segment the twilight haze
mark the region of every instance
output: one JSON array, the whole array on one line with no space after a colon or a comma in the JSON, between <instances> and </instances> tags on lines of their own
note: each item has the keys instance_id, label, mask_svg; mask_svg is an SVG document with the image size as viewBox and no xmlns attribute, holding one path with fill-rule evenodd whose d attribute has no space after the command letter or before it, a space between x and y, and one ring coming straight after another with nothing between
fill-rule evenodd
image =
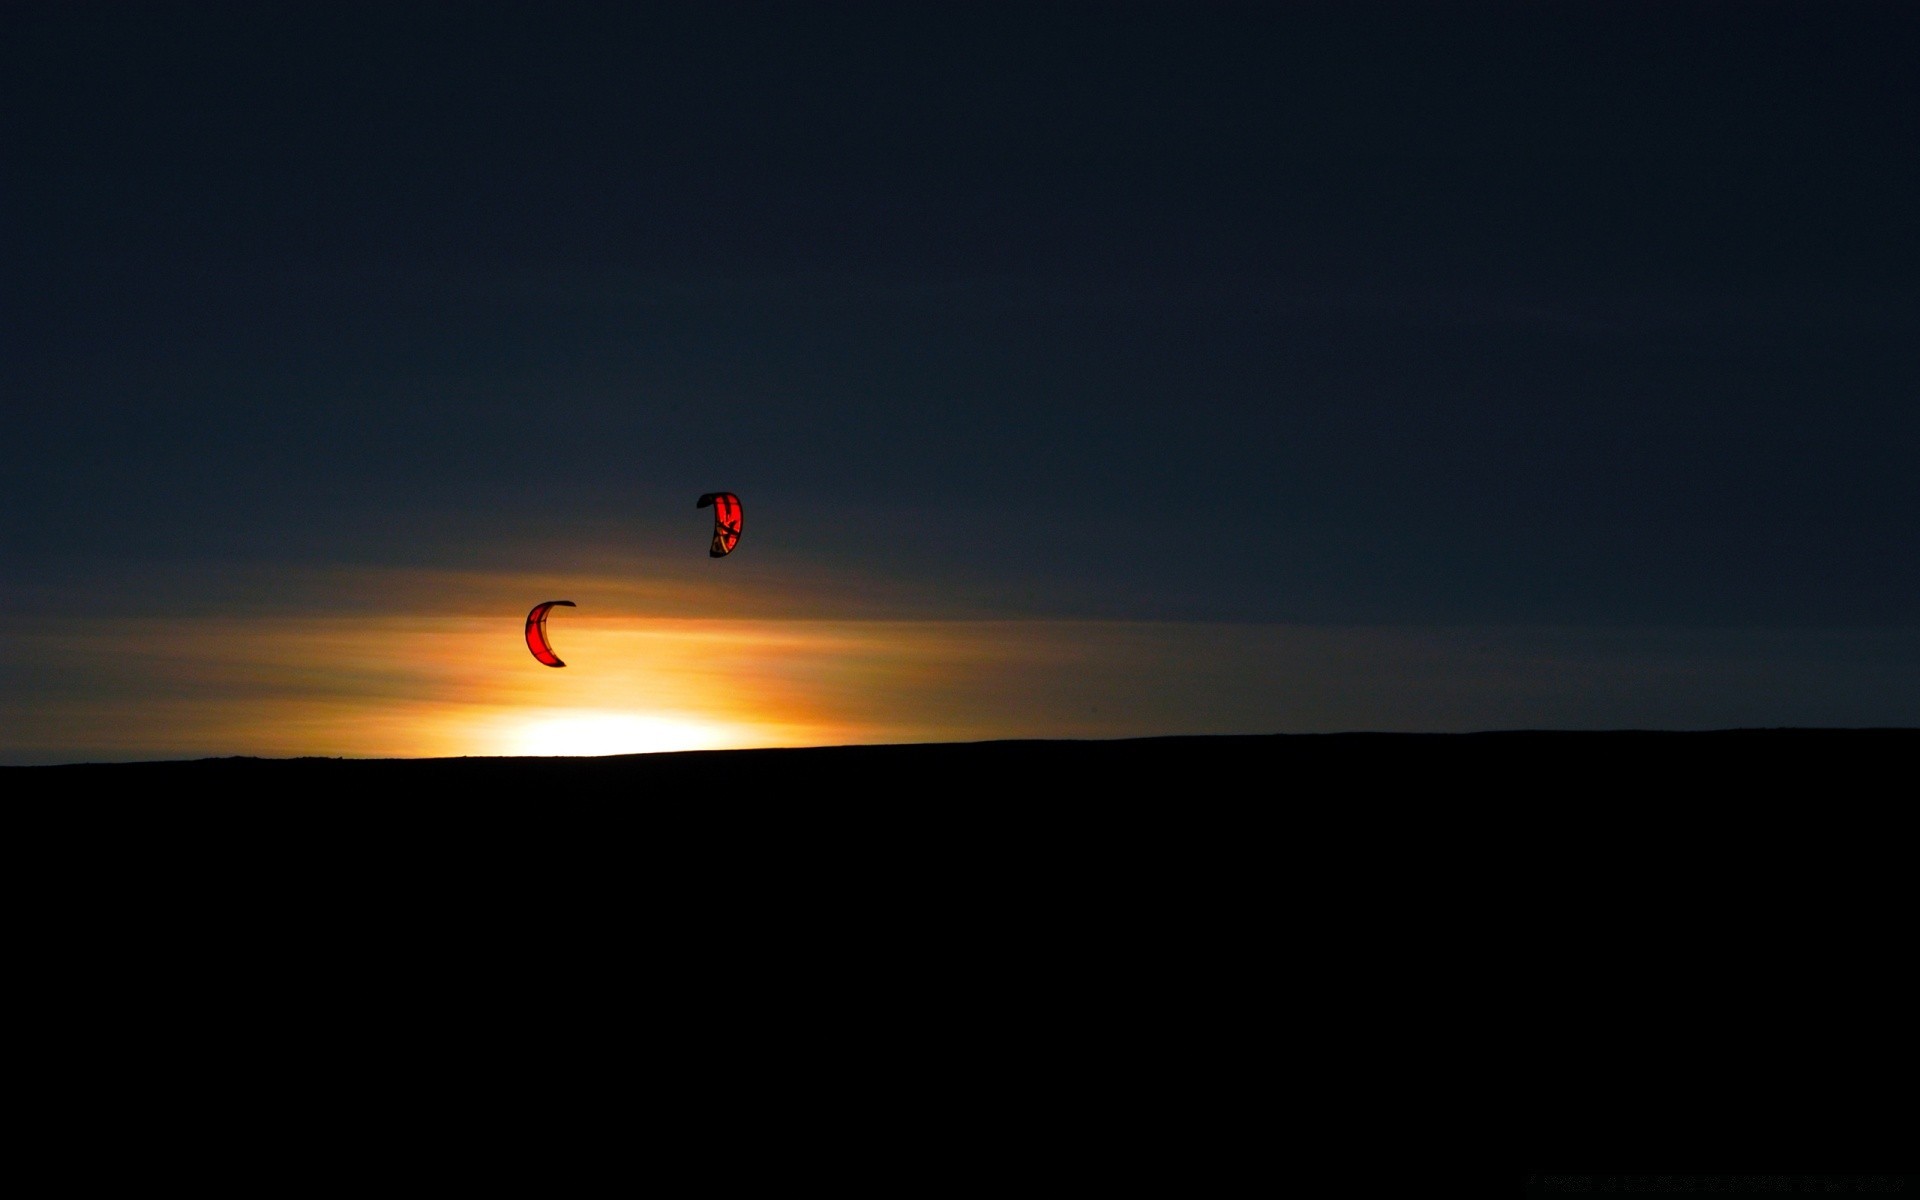
<instances>
[{"instance_id":1,"label":"twilight haze","mask_svg":"<svg viewBox=\"0 0 1920 1200\"><path fill-rule=\"evenodd\" d=\"M406 4L9 4L1 18L3 300L0 591L16 622L0 650L0 763L239 755L409 756L1189 733L1920 724L1920 6L1907 3L1203 4ZM726 489L745 504L740 548L715 561L700 495ZM548 629L566 669L542 668L521 639L528 608L560 597Z\"/></svg>"}]
</instances>

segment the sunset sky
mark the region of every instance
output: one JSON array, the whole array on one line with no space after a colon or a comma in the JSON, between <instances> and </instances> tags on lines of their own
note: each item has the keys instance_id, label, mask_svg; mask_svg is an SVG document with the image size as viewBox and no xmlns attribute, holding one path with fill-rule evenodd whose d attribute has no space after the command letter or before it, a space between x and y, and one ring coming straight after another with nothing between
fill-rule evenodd
<instances>
[{"instance_id":1,"label":"sunset sky","mask_svg":"<svg viewBox=\"0 0 1920 1200\"><path fill-rule=\"evenodd\" d=\"M432 4L12 3L0 10L0 440L1 764L220 755L419 756L1191 733L1920 724L1920 5L1901 3ZM713 561L700 493L728 489L746 505L739 551ZM520 636L531 605L564 597L549 626L565 669L535 663Z\"/></svg>"}]
</instances>

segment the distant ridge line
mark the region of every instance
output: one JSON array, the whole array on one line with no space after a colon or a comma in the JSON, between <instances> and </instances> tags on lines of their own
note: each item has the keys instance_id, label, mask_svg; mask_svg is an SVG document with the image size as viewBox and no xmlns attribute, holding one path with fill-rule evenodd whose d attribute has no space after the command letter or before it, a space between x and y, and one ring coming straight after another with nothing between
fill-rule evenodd
<instances>
[{"instance_id":1,"label":"distant ridge line","mask_svg":"<svg viewBox=\"0 0 1920 1200\"><path fill-rule=\"evenodd\" d=\"M153 772L261 770L268 771L417 770L636 770L795 765L816 760L839 760L846 766L900 766L905 759L924 760L926 765L1029 759L1151 761L1238 759L1246 755L1316 756L1348 753L1361 747L1378 754L1471 753L1594 753L1603 742L1609 754L1720 755L1728 751L1822 753L1920 747L1920 727L1735 727L1700 731L1644 729L1577 730L1519 729L1460 732L1357 731L1226 735L1160 735L1111 739L1011 738L961 742L892 743L692 750L600 756L476 756L401 758L223 756L203 758L23 765L0 769L21 772Z\"/></svg>"}]
</instances>

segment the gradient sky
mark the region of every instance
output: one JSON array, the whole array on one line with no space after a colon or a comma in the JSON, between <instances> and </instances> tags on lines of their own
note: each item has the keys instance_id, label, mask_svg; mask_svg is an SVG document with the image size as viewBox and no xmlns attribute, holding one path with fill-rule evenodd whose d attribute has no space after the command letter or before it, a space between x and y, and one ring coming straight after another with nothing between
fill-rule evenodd
<instances>
[{"instance_id":1,"label":"gradient sky","mask_svg":"<svg viewBox=\"0 0 1920 1200\"><path fill-rule=\"evenodd\" d=\"M240 753L423 754L1327 729L1920 724L1920 86L1920 6L1907 3L417 4L11 3L0 9L1 592L17 626L0 648L0 763ZM713 563L697 495L724 488L747 505L741 550ZM518 638L527 607L564 596L551 628L568 669L539 668Z\"/></svg>"}]
</instances>

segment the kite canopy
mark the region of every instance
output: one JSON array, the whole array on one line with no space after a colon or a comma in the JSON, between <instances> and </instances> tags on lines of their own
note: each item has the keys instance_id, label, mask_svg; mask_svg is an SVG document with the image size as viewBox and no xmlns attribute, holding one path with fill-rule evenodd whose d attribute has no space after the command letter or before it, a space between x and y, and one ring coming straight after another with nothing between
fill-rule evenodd
<instances>
[{"instance_id":1,"label":"kite canopy","mask_svg":"<svg viewBox=\"0 0 1920 1200\"><path fill-rule=\"evenodd\" d=\"M697 502L698 509L713 506L715 523L709 553L712 558L724 557L736 547L740 539L742 524L742 507L737 496L729 492L716 492L702 495Z\"/></svg>"},{"instance_id":2,"label":"kite canopy","mask_svg":"<svg viewBox=\"0 0 1920 1200\"><path fill-rule=\"evenodd\" d=\"M573 601L556 600L539 603L527 615L525 634L527 645L534 657L542 663L551 667L562 667L566 665L554 652L546 637L546 625L550 609L557 606L576 607Z\"/></svg>"}]
</instances>

